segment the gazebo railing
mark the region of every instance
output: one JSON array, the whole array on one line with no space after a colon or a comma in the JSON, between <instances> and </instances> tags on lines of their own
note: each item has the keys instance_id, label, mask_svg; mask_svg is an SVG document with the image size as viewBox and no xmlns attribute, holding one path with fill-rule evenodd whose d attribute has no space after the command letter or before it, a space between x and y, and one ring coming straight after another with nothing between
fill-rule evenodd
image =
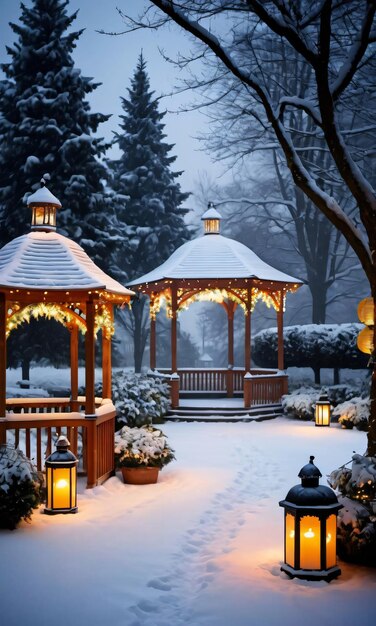
<instances>
[{"instance_id":1,"label":"gazebo railing","mask_svg":"<svg viewBox=\"0 0 376 626\"><path fill-rule=\"evenodd\" d=\"M221 393L229 395L242 393L246 392L244 383L245 371L243 368L234 368L230 369L224 368L180 368L177 373L179 377L178 384L178 388L179 392L205 393ZM280 402L283 394L287 393L288 381L287 375L276 370L258 369L252 369L250 378L246 379L249 386L246 394L250 405L275 404ZM171 375L171 371L163 368L157 371L166 376Z\"/></svg>"},{"instance_id":2,"label":"gazebo railing","mask_svg":"<svg viewBox=\"0 0 376 626\"><path fill-rule=\"evenodd\" d=\"M45 458L53 451L54 443L60 434L64 435L69 439L72 451L79 459L79 470L87 475L87 486L91 487L103 482L114 473L114 435L116 410L111 402L96 398L96 416L92 418L87 418L77 410L71 411L71 401L66 398L29 399L17 398L7 399L7 417L0 421L1 440L5 442L20 448L26 455L34 461L39 471L43 471ZM85 398L80 398L74 404L83 409Z\"/></svg>"}]
</instances>

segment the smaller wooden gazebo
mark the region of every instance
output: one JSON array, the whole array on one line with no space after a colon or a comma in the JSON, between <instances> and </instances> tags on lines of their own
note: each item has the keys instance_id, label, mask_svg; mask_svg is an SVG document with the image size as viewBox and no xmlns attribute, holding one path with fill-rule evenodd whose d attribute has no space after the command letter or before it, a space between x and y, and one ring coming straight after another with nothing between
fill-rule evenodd
<instances>
[{"instance_id":1,"label":"smaller wooden gazebo","mask_svg":"<svg viewBox=\"0 0 376 626\"><path fill-rule=\"evenodd\" d=\"M251 404L267 404L279 401L281 396L287 389L287 378L284 372L283 337L283 315L287 293L296 291L301 285L301 281L284 273L265 263L250 249L241 243L220 234L221 215L211 203L202 217L204 224L204 234L182 245L161 266L127 284L150 297L150 368L156 369L156 316L164 303L171 321L171 369L172 405L177 408L179 401L179 390L186 392L224 392L230 398L235 392L244 393L244 403L247 408ZM177 318L179 311L187 308L192 302L202 300L217 302L225 308L228 320L228 370L208 368L178 368L177 349ZM273 371L251 370L251 315L258 299L276 310L278 333L278 354L276 358L277 369ZM245 324L245 355L244 368L234 368L234 313L237 306L243 308Z\"/></svg>"},{"instance_id":2,"label":"smaller wooden gazebo","mask_svg":"<svg viewBox=\"0 0 376 626\"><path fill-rule=\"evenodd\" d=\"M84 468L87 473L88 487L102 482L114 471L113 444L115 409L111 400L111 338L114 332L113 307L130 301L133 292L111 278L98 267L78 244L56 232L56 212L61 206L60 202L43 184L42 188L27 198L32 212L31 232L13 240L0 250L0 443L7 442L7 435L12 430L15 444L24 446L27 456L35 455L39 469L43 469L43 458L50 453L53 436L64 430L71 442L74 453L82 442ZM6 338L9 333L31 317L53 318L66 326L70 332L71 398L6 398ZM102 338L102 373L103 389L102 398L95 398L95 350L96 336L100 329ZM85 397L78 397L78 331L85 333Z\"/></svg>"}]
</instances>

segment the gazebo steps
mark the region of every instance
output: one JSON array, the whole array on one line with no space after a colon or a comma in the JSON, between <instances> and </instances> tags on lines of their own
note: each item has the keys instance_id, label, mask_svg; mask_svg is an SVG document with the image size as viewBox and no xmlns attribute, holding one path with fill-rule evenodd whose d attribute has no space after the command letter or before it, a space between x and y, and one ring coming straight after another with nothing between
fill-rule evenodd
<instances>
[{"instance_id":1,"label":"gazebo steps","mask_svg":"<svg viewBox=\"0 0 376 626\"><path fill-rule=\"evenodd\" d=\"M181 406L177 409L170 409L165 418L166 421L205 421L209 422L213 421L217 422L262 421L273 419L283 414L281 404L264 405L256 406L246 409L243 407L230 407L216 406L214 401L212 407L204 406Z\"/></svg>"}]
</instances>

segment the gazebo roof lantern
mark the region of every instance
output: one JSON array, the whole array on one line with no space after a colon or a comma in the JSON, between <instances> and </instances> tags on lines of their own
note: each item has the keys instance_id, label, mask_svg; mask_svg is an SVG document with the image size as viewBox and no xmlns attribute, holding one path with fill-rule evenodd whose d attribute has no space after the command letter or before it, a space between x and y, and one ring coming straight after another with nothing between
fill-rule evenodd
<instances>
[{"instance_id":1,"label":"gazebo roof lantern","mask_svg":"<svg viewBox=\"0 0 376 626\"><path fill-rule=\"evenodd\" d=\"M27 204L32 210L31 229L35 231L40 231L47 232L56 231L56 210L62 207L60 202L49 190L45 185L45 179L41 178L41 188L29 196L27 200Z\"/></svg>"},{"instance_id":2,"label":"gazebo roof lantern","mask_svg":"<svg viewBox=\"0 0 376 626\"><path fill-rule=\"evenodd\" d=\"M220 221L222 217L215 207L213 203L209 201L207 211L202 215L201 220L204 221L204 231L205 235L210 234L219 234L220 230Z\"/></svg>"}]
</instances>

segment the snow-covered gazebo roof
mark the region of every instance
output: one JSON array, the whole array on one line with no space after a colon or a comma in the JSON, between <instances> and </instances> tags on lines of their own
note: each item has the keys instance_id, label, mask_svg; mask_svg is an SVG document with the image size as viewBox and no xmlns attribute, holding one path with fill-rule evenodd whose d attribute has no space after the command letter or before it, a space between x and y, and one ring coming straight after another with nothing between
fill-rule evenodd
<instances>
[{"instance_id":1,"label":"snow-covered gazebo roof","mask_svg":"<svg viewBox=\"0 0 376 626\"><path fill-rule=\"evenodd\" d=\"M150 272L132 281L127 285L134 287L145 285L153 285L162 281L171 280L210 280L232 279L236 280L251 279L262 281L281 283L285 284L287 289L291 286L294 290L301 284L300 280L284 273L261 260L252 250L240 242L216 233L206 232L203 236L191 240L181 246L162 264ZM220 219L219 213L214 209L210 209L203 216L204 224L207 219ZM215 215L211 214L215 211Z\"/></svg>"},{"instance_id":2,"label":"snow-covered gazebo roof","mask_svg":"<svg viewBox=\"0 0 376 626\"><path fill-rule=\"evenodd\" d=\"M105 297L110 294L113 300L127 301L134 293L109 276L97 266L77 243L55 232L34 231L13 240L4 246L0 251L0 288L57 291L80 291L97 290Z\"/></svg>"}]
</instances>

